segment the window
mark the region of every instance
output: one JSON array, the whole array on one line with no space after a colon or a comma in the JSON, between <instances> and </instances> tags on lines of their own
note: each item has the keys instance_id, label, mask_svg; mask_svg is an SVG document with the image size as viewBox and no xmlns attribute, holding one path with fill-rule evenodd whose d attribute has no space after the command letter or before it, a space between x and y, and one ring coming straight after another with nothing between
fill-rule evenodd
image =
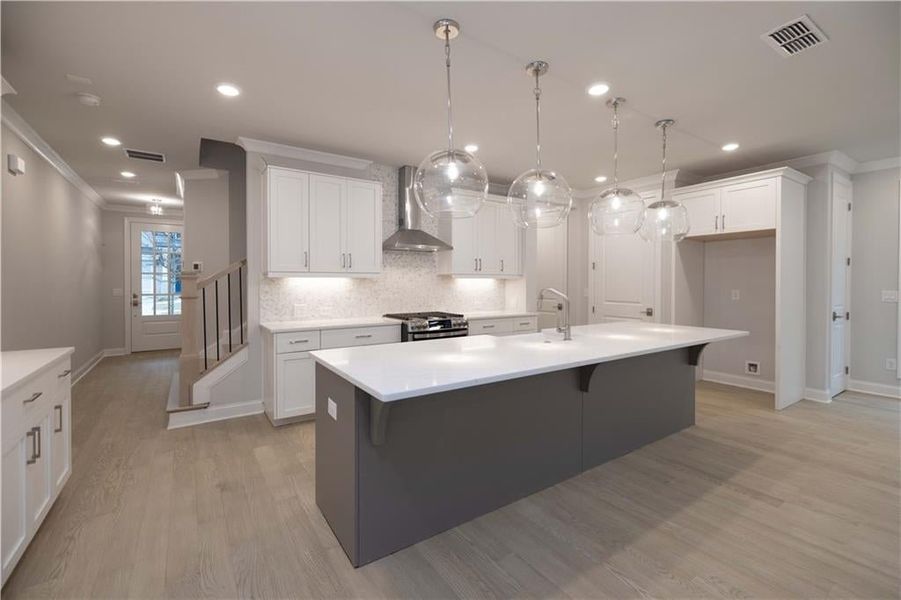
<instances>
[{"instance_id":1,"label":"window","mask_svg":"<svg viewBox=\"0 0 901 600\"><path fill-rule=\"evenodd\" d=\"M182 233L176 232L141 230L141 308L142 316L168 316L181 314L181 281L180 277L182 270Z\"/></svg>"}]
</instances>

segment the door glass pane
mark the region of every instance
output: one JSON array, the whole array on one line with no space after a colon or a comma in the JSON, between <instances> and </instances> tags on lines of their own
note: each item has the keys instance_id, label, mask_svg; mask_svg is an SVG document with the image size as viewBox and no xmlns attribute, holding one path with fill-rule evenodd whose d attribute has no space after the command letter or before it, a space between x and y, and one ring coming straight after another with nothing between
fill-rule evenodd
<instances>
[{"instance_id":1,"label":"door glass pane","mask_svg":"<svg viewBox=\"0 0 901 600\"><path fill-rule=\"evenodd\" d=\"M156 315L170 315L169 301L170 303L170 296L166 295L157 295L155 297Z\"/></svg>"},{"instance_id":2,"label":"door glass pane","mask_svg":"<svg viewBox=\"0 0 901 600\"><path fill-rule=\"evenodd\" d=\"M182 259L181 255L182 239L181 233L177 232L147 230L141 232L141 268L142 316L164 316L180 314L181 310L180 300Z\"/></svg>"},{"instance_id":3,"label":"door glass pane","mask_svg":"<svg viewBox=\"0 0 901 600\"><path fill-rule=\"evenodd\" d=\"M153 295L144 295L142 297L141 312L142 316L151 316L154 314L154 310Z\"/></svg>"},{"instance_id":4,"label":"door glass pane","mask_svg":"<svg viewBox=\"0 0 901 600\"><path fill-rule=\"evenodd\" d=\"M141 294L154 294L153 285L153 277L152 273L142 273L141 280Z\"/></svg>"},{"instance_id":5,"label":"door glass pane","mask_svg":"<svg viewBox=\"0 0 901 600\"><path fill-rule=\"evenodd\" d=\"M181 300L180 296L175 296L173 300L173 314L178 315L182 314L181 313Z\"/></svg>"}]
</instances>

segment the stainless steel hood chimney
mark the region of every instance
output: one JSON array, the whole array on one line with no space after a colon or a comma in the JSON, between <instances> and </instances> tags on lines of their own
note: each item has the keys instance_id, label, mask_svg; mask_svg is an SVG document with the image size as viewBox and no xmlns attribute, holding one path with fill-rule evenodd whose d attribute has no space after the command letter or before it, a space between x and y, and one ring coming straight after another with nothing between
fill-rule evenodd
<instances>
[{"instance_id":1,"label":"stainless steel hood chimney","mask_svg":"<svg viewBox=\"0 0 901 600\"><path fill-rule=\"evenodd\" d=\"M413 179L416 168L409 166L404 166L399 169L398 182L398 230L383 243L383 250L390 251L400 251L433 252L441 250L451 250L452 246L421 229L422 217L422 210L414 196L413 187Z\"/></svg>"}]
</instances>

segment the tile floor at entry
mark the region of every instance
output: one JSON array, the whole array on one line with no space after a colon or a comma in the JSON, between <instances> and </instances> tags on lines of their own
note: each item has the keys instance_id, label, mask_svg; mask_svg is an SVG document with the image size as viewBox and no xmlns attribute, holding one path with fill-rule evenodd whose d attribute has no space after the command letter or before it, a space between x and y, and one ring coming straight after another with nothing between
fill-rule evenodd
<instances>
[{"instance_id":1,"label":"tile floor at entry","mask_svg":"<svg viewBox=\"0 0 901 600\"><path fill-rule=\"evenodd\" d=\"M116 598L207 597L463 598L806 597L899 597L899 401L847 393L828 406L805 401L777 414L770 395L710 384L698 385L698 425L362 568L352 569L314 502L314 424L308 423L274 429L262 415L167 432L165 402L176 354L146 353L104 360L73 389L73 475L3 591L4 597Z\"/></svg>"}]
</instances>

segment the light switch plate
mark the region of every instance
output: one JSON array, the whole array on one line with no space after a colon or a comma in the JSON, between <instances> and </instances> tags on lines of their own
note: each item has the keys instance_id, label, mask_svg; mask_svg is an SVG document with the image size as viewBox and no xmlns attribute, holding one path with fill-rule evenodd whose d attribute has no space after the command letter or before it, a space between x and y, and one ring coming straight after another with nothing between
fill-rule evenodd
<instances>
[{"instance_id":1,"label":"light switch plate","mask_svg":"<svg viewBox=\"0 0 901 600\"><path fill-rule=\"evenodd\" d=\"M8 154L8 170L14 175L23 175L25 172L25 163L24 159L16 155L12 154Z\"/></svg>"},{"instance_id":2,"label":"light switch plate","mask_svg":"<svg viewBox=\"0 0 901 600\"><path fill-rule=\"evenodd\" d=\"M881 295L881 301L889 303L897 303L899 300L899 290L882 290Z\"/></svg>"},{"instance_id":3,"label":"light switch plate","mask_svg":"<svg viewBox=\"0 0 901 600\"><path fill-rule=\"evenodd\" d=\"M337 421L337 406L335 402L329 397L327 400L327 409L328 413L333 419Z\"/></svg>"}]
</instances>

